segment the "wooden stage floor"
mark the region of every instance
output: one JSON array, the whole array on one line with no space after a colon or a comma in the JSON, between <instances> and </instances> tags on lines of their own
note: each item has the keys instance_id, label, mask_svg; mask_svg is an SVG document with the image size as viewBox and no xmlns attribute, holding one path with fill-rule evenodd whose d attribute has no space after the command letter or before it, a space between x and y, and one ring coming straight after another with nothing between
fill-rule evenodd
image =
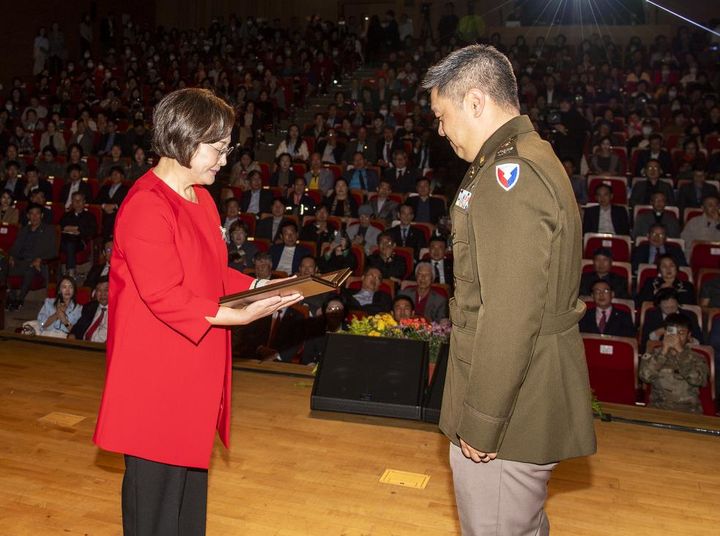
<instances>
[{"instance_id":1,"label":"wooden stage floor","mask_svg":"<svg viewBox=\"0 0 720 536\"><path fill-rule=\"evenodd\" d=\"M308 408L312 378L238 370L234 373L233 446L229 453L216 444L210 475L208 535L280 536L459 535L447 457L447 440L431 425L396 420L334 414L312 414ZM123 466L122 456L98 450L91 441L104 373L103 353L0 338L0 536L88 535L121 535L119 495ZM561 462L550 483L550 496L547 506L554 536L607 535L705 535L720 533L720 438L633 425L596 421L600 452L595 457ZM613 414L719 428L720 422L712 418L679 416L638 408L609 408ZM386 468L430 475L426 489L412 489L378 482Z\"/></svg>"}]
</instances>

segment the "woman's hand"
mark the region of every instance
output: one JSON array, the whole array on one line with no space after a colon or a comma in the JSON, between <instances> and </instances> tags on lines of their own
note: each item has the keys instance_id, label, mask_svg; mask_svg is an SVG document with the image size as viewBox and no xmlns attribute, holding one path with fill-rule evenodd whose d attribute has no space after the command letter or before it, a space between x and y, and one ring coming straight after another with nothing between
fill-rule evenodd
<instances>
[{"instance_id":1,"label":"woman's hand","mask_svg":"<svg viewBox=\"0 0 720 536\"><path fill-rule=\"evenodd\" d=\"M216 317L206 317L209 322L213 325L225 326L244 325L269 315L282 308L287 307L299 302L304 298L300 293L295 293L284 297L276 296L254 302L242 308L232 308L221 306L218 311Z\"/></svg>"}]
</instances>

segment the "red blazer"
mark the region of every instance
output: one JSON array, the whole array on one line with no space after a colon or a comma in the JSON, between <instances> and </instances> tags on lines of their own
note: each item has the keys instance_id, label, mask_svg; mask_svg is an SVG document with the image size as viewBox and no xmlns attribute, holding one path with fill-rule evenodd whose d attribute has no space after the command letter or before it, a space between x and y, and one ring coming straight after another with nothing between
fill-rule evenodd
<instances>
[{"instance_id":1,"label":"red blazer","mask_svg":"<svg viewBox=\"0 0 720 536\"><path fill-rule=\"evenodd\" d=\"M231 378L230 330L211 326L205 318L217 315L219 296L248 289L253 279L228 267L227 250L221 234L219 216L212 198L203 187L195 187L198 204L183 199L150 170L135 183L118 212L113 253L111 259L106 381L94 437L95 443L102 448L168 464L208 468L216 427L225 446L229 445Z\"/></svg>"}]
</instances>

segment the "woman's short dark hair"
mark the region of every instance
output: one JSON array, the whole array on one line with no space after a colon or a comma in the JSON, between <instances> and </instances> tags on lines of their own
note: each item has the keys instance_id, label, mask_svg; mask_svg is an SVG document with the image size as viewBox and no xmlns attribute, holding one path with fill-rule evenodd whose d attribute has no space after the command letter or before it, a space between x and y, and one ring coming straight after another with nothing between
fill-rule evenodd
<instances>
[{"instance_id":1,"label":"woman's short dark hair","mask_svg":"<svg viewBox=\"0 0 720 536\"><path fill-rule=\"evenodd\" d=\"M165 96L156 106L153 116L153 126L152 149L158 156L172 158L185 167L190 167L190 162L200 143L215 143L230 135L236 117L231 106L208 90L197 88L188 88L175 91Z\"/></svg>"},{"instance_id":2,"label":"woman's short dark hair","mask_svg":"<svg viewBox=\"0 0 720 536\"><path fill-rule=\"evenodd\" d=\"M229 231L229 235L232 236L232 235L236 230L240 229L244 230L245 234L248 235L248 229L244 222L239 220L235 220L230 226Z\"/></svg>"}]
</instances>

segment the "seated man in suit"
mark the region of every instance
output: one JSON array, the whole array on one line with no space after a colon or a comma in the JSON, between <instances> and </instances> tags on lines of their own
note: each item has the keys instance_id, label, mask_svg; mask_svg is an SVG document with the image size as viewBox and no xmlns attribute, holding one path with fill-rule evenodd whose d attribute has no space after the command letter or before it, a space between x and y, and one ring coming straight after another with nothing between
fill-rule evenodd
<instances>
[{"instance_id":1,"label":"seated man in suit","mask_svg":"<svg viewBox=\"0 0 720 536\"><path fill-rule=\"evenodd\" d=\"M717 194L709 194L703 201L702 205L703 209L703 214L692 219L686 223L681 236L685 242L685 249L688 259L692 250L693 241L720 241L720 199Z\"/></svg>"},{"instance_id":2,"label":"seated man in suit","mask_svg":"<svg viewBox=\"0 0 720 536\"><path fill-rule=\"evenodd\" d=\"M353 161L355 152L360 152L366 161L372 163L376 162L377 160L376 144L374 140L369 138L367 128L364 126L359 126L357 133L357 138L349 142L346 146L342 159L343 163L347 164Z\"/></svg>"},{"instance_id":3,"label":"seated man in suit","mask_svg":"<svg viewBox=\"0 0 720 536\"><path fill-rule=\"evenodd\" d=\"M414 211L413 207L407 204L400 205L399 213L400 225L393 227L388 231L396 244L402 247L413 247L415 259L418 259L420 250L426 246L426 241L424 233L420 230L411 226L414 219Z\"/></svg>"},{"instance_id":4,"label":"seated man in suit","mask_svg":"<svg viewBox=\"0 0 720 536\"><path fill-rule=\"evenodd\" d=\"M717 196L720 195L715 185L706 182L707 173L701 168L693 170L693 178L692 182L683 184L679 187L678 196L678 205L682 213L685 208L700 208L704 199L711 195Z\"/></svg>"},{"instance_id":5,"label":"seated man in suit","mask_svg":"<svg viewBox=\"0 0 720 536\"><path fill-rule=\"evenodd\" d=\"M385 221L386 225L390 225L392 221L397 218L398 207L398 203L388 197L392 192L391 185L389 181L384 178L380 180L378 188L378 195L374 197L369 201L369 205L373 211L371 216L376 219L380 219Z\"/></svg>"},{"instance_id":6,"label":"seated man in suit","mask_svg":"<svg viewBox=\"0 0 720 536\"><path fill-rule=\"evenodd\" d=\"M628 211L624 206L616 205L612 205L613 195L612 188L608 185L601 183L595 189L595 195L598 205L586 208L583 215L583 234L590 233L606 233L622 235L630 235L630 229Z\"/></svg>"},{"instance_id":7,"label":"seated man in suit","mask_svg":"<svg viewBox=\"0 0 720 536\"><path fill-rule=\"evenodd\" d=\"M5 176L3 181L0 185L0 191L8 191L12 194L14 199L23 199L23 194L24 184L20 175L19 174L20 166L18 162L13 159L5 164Z\"/></svg>"},{"instance_id":8,"label":"seated man in suit","mask_svg":"<svg viewBox=\"0 0 720 536\"><path fill-rule=\"evenodd\" d=\"M662 148L662 136L656 133L649 136L648 143L648 149L639 149L636 164L636 168L632 170L635 176L642 176L643 171L650 160L657 160L662 168L672 173L672 161L671 156L668 151Z\"/></svg>"},{"instance_id":9,"label":"seated man in suit","mask_svg":"<svg viewBox=\"0 0 720 536\"><path fill-rule=\"evenodd\" d=\"M273 278L272 272L273 270L273 263L271 254L268 252L257 252L253 259L253 270L255 278L261 280L269 280Z\"/></svg>"},{"instance_id":10,"label":"seated man in suit","mask_svg":"<svg viewBox=\"0 0 720 536\"><path fill-rule=\"evenodd\" d=\"M365 270L362 280L360 289L355 291L346 290L346 296L349 310L361 310L371 315L386 312L390 312L392 308L392 302L391 297L387 294L378 290L383 280L380 270L369 265Z\"/></svg>"},{"instance_id":11,"label":"seated man in suit","mask_svg":"<svg viewBox=\"0 0 720 536\"><path fill-rule=\"evenodd\" d=\"M285 200L286 210L286 214L295 215L301 220L306 216L314 215L316 208L315 202L306 192L306 183L303 177L299 176L294 179L292 186L288 191L288 194Z\"/></svg>"},{"instance_id":12,"label":"seated man in suit","mask_svg":"<svg viewBox=\"0 0 720 536\"><path fill-rule=\"evenodd\" d=\"M590 296L592 291L592 286L596 281L601 280L607 282L613 292L614 296L621 299L629 299L628 286L628 281L618 274L611 271L613 261L611 249L602 247L595 250L593 254L593 271L583 273L581 277L579 296Z\"/></svg>"},{"instance_id":13,"label":"seated man in suit","mask_svg":"<svg viewBox=\"0 0 720 536\"><path fill-rule=\"evenodd\" d=\"M41 208L42 221L47 224L51 225L53 222L53 216L52 209L47 205L46 201L47 199L43 190L38 189L31 192L28 206L36 205ZM27 210L20 214L19 224L22 226L29 224Z\"/></svg>"},{"instance_id":14,"label":"seated man in suit","mask_svg":"<svg viewBox=\"0 0 720 536\"><path fill-rule=\"evenodd\" d=\"M658 257L663 254L669 254L674 258L678 266L687 266L686 258L681 248L676 244L667 242L667 234L665 226L659 223L651 225L648 235L649 241L642 244L634 248L631 258L633 273L637 272L639 264L644 263L655 264Z\"/></svg>"},{"instance_id":15,"label":"seated man in suit","mask_svg":"<svg viewBox=\"0 0 720 536\"><path fill-rule=\"evenodd\" d=\"M241 208L242 212L256 214L265 213L269 212L273 201L273 196L270 190L263 189L262 184L262 178L259 171L254 170L249 173L248 177L250 189L243 193L241 200Z\"/></svg>"},{"instance_id":16,"label":"seated man in suit","mask_svg":"<svg viewBox=\"0 0 720 536\"><path fill-rule=\"evenodd\" d=\"M405 277L407 268L405 259L395 254L395 241L389 232L385 231L378 236L378 250L366 258L366 265L376 268L380 271L383 279L391 279L399 284Z\"/></svg>"},{"instance_id":17,"label":"seated man in suit","mask_svg":"<svg viewBox=\"0 0 720 536\"><path fill-rule=\"evenodd\" d=\"M302 246L297 246L298 236L298 229L296 224L292 221L287 221L282 223L281 232L283 243L271 245L270 252L273 263L273 270L282 271L290 275L297 272L302 258L310 254L309 250Z\"/></svg>"},{"instance_id":18,"label":"seated man in suit","mask_svg":"<svg viewBox=\"0 0 720 536\"><path fill-rule=\"evenodd\" d=\"M52 185L45 179L40 177L39 172L37 167L33 165L29 165L26 169L26 175L25 173L26 182L22 192L22 200L29 200L33 192L37 190L43 190L46 199L52 199Z\"/></svg>"},{"instance_id":19,"label":"seated man in suit","mask_svg":"<svg viewBox=\"0 0 720 536\"><path fill-rule=\"evenodd\" d=\"M446 214L446 208L442 199L435 197L431 197L431 189L430 180L425 177L420 177L416 183L416 190L418 195L408 197L405 203L413 207L416 222L429 223L437 225L441 217Z\"/></svg>"},{"instance_id":20,"label":"seated man in suit","mask_svg":"<svg viewBox=\"0 0 720 536\"><path fill-rule=\"evenodd\" d=\"M382 132L382 139L378 140L376 148L376 154L378 159L377 163L382 169L392 168L393 164L393 156L395 152L403 149L403 145L395 139L395 133L393 127L385 126Z\"/></svg>"},{"instance_id":21,"label":"seated man in suit","mask_svg":"<svg viewBox=\"0 0 720 536\"><path fill-rule=\"evenodd\" d=\"M113 241L111 240L105 242L103 246L102 258L104 258L105 262L101 264L96 263L92 266L87 275L84 282L85 286L92 288L96 287L101 278L109 278L110 265L111 255L112 255Z\"/></svg>"},{"instance_id":22,"label":"seated man in suit","mask_svg":"<svg viewBox=\"0 0 720 536\"><path fill-rule=\"evenodd\" d=\"M81 317L71 330L67 338L101 343L105 343L107 338L107 323L108 316L107 312L108 304L108 276L99 278L95 286L93 294L95 299L83 307Z\"/></svg>"},{"instance_id":23,"label":"seated man in suit","mask_svg":"<svg viewBox=\"0 0 720 536\"><path fill-rule=\"evenodd\" d=\"M401 291L399 295L405 295L413 299L415 313L423 317L430 322L436 322L448 317L448 302L447 298L432 288L434 275L432 265L427 262L419 262L415 269L415 279L418 285L414 287L409 287Z\"/></svg>"},{"instance_id":24,"label":"seated man in suit","mask_svg":"<svg viewBox=\"0 0 720 536\"><path fill-rule=\"evenodd\" d=\"M663 173L661 165L657 160L651 159L645 167L646 180L637 182L633 188L629 203L633 207L638 204L650 204L652 194L658 191L663 192L666 196L667 203L670 205L675 205L675 200L672 186L666 182L660 180Z\"/></svg>"},{"instance_id":25,"label":"seated man in suit","mask_svg":"<svg viewBox=\"0 0 720 536\"><path fill-rule=\"evenodd\" d=\"M592 286L591 293L596 306L587 309L579 324L580 332L625 337L636 337L636 330L631 315L627 312L613 307L612 302L614 295L613 291L607 281L597 279Z\"/></svg>"},{"instance_id":26,"label":"seated man in suit","mask_svg":"<svg viewBox=\"0 0 720 536\"><path fill-rule=\"evenodd\" d=\"M66 264L68 276L74 277L77 263L77 255L85 246L90 241L97 235L97 222L95 216L86 209L86 204L84 194L80 192L75 192L72 196L72 206L70 210L64 214L60 220L59 224L61 231L61 238L60 249L66 256Z\"/></svg>"},{"instance_id":27,"label":"seated man in suit","mask_svg":"<svg viewBox=\"0 0 720 536\"><path fill-rule=\"evenodd\" d=\"M344 146L339 142L335 129L331 128L327 131L325 138L317 143L317 151L321 156L322 163L336 164L340 164L342 160L342 156L344 151Z\"/></svg>"},{"instance_id":28,"label":"seated man in suit","mask_svg":"<svg viewBox=\"0 0 720 536\"><path fill-rule=\"evenodd\" d=\"M37 276L41 276L46 286L49 278L48 260L58 256L58 249L55 230L52 225L44 222L42 218L42 208L38 205L30 205L27 210L28 224L20 229L14 243L10 249L8 258L9 276L18 276L23 278L20 290L8 290L7 303L8 310L23 308L24 299L30 289L33 279Z\"/></svg>"},{"instance_id":29,"label":"seated man in suit","mask_svg":"<svg viewBox=\"0 0 720 536\"><path fill-rule=\"evenodd\" d=\"M102 218L102 233L105 240L112 238L114 234L114 225L117 212L128 193L128 189L123 183L125 176L125 169L120 166L112 166L110 170L110 181L102 186L94 203L101 205L103 213Z\"/></svg>"},{"instance_id":30,"label":"seated man in suit","mask_svg":"<svg viewBox=\"0 0 720 536\"><path fill-rule=\"evenodd\" d=\"M353 156L352 167L349 167L343 176L351 190L358 189L363 191L364 196L367 196L368 192L375 192L378 187L379 178L374 170L367 168L366 160L361 152L355 152Z\"/></svg>"},{"instance_id":31,"label":"seated man in suit","mask_svg":"<svg viewBox=\"0 0 720 536\"><path fill-rule=\"evenodd\" d=\"M664 193L659 191L652 194L651 199L652 211L647 212L643 212L638 215L633 228L633 239L642 236L646 236L651 225L657 223L663 224L666 229L668 238L680 238L680 223L674 213L665 210L666 206L666 198Z\"/></svg>"},{"instance_id":32,"label":"seated man in suit","mask_svg":"<svg viewBox=\"0 0 720 536\"><path fill-rule=\"evenodd\" d=\"M287 221L285 218L286 209L284 201L279 198L275 198L272 203L270 212L272 216L263 218L257 221L255 229L255 238L269 240L273 243L278 244L282 244L281 228L283 222Z\"/></svg>"},{"instance_id":33,"label":"seated man in suit","mask_svg":"<svg viewBox=\"0 0 720 536\"><path fill-rule=\"evenodd\" d=\"M358 211L359 217L359 221L348 225L346 231L349 238L352 244L363 246L365 250L366 255L370 255L372 251L377 245L377 241L381 231L376 227L370 224L370 218L372 214L372 208L368 205L361 205Z\"/></svg>"},{"instance_id":34,"label":"seated man in suit","mask_svg":"<svg viewBox=\"0 0 720 536\"><path fill-rule=\"evenodd\" d=\"M680 308L680 303L675 289L671 288L665 288L658 291L655 296L654 303L655 307L651 309L647 310L642 327L640 351L644 352L648 340L658 341L662 339L665 333L664 321L669 315L678 313L688 318L691 326L692 343L702 343L703 338L698 319L694 312Z\"/></svg>"},{"instance_id":35,"label":"seated man in suit","mask_svg":"<svg viewBox=\"0 0 720 536\"><path fill-rule=\"evenodd\" d=\"M409 168L407 154L403 149L395 151L393 158L394 166L386 169L383 173L383 177L390 182L393 192L400 193L409 193L414 191L417 180L421 177L418 169Z\"/></svg>"},{"instance_id":36,"label":"seated man in suit","mask_svg":"<svg viewBox=\"0 0 720 536\"><path fill-rule=\"evenodd\" d=\"M81 179L82 168L77 164L70 164L67 168L67 173L68 179L65 183L61 191L60 197L57 201L64 203L66 210L69 210L72 204L72 194L79 192L84 195L85 200L89 200L92 199L92 192L90 186Z\"/></svg>"},{"instance_id":37,"label":"seated man in suit","mask_svg":"<svg viewBox=\"0 0 720 536\"><path fill-rule=\"evenodd\" d=\"M310 170L304 174L308 189L313 190L320 190L324 196L329 195L333 190L335 179L332 171L324 167L321 158L321 154L317 152L312 152L310 159Z\"/></svg>"},{"instance_id":38,"label":"seated man in suit","mask_svg":"<svg viewBox=\"0 0 720 536\"><path fill-rule=\"evenodd\" d=\"M433 283L447 284L452 288L454 283L453 270L453 260L447 257L447 243L445 238L439 234L435 233L430 237L429 250L429 262L433 270Z\"/></svg>"}]
</instances>

